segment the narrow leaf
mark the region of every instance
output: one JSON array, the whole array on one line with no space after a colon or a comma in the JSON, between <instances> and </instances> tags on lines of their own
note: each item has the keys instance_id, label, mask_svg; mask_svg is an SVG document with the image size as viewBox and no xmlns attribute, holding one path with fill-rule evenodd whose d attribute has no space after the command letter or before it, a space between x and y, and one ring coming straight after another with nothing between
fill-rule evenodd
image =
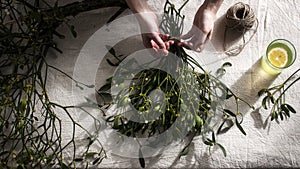
<instances>
[{"instance_id":1,"label":"narrow leaf","mask_svg":"<svg viewBox=\"0 0 300 169\"><path fill-rule=\"evenodd\" d=\"M108 83L104 85L97 91L101 91L99 92L104 91L109 91L107 90L111 89L111 83Z\"/></svg>"},{"instance_id":2,"label":"narrow leaf","mask_svg":"<svg viewBox=\"0 0 300 169\"><path fill-rule=\"evenodd\" d=\"M139 162L142 168L145 168L145 161L143 157L143 155L140 147L139 150Z\"/></svg>"},{"instance_id":3,"label":"narrow leaf","mask_svg":"<svg viewBox=\"0 0 300 169\"><path fill-rule=\"evenodd\" d=\"M87 158L92 158L93 157L97 154L99 153L95 152L87 152L86 155Z\"/></svg>"},{"instance_id":4,"label":"narrow leaf","mask_svg":"<svg viewBox=\"0 0 300 169\"><path fill-rule=\"evenodd\" d=\"M210 146L213 146L213 143L210 141L204 140L203 143Z\"/></svg>"},{"instance_id":5,"label":"narrow leaf","mask_svg":"<svg viewBox=\"0 0 300 169\"><path fill-rule=\"evenodd\" d=\"M285 104L283 104L280 106L281 110L282 110L286 113L289 113L289 110Z\"/></svg>"},{"instance_id":6,"label":"narrow leaf","mask_svg":"<svg viewBox=\"0 0 300 169\"><path fill-rule=\"evenodd\" d=\"M266 89L262 89L258 92L258 96L262 96L266 91Z\"/></svg>"},{"instance_id":7,"label":"narrow leaf","mask_svg":"<svg viewBox=\"0 0 300 169\"><path fill-rule=\"evenodd\" d=\"M71 32L74 38L78 37L77 36L77 31L76 33L74 25L70 25L72 26L69 26Z\"/></svg>"},{"instance_id":8,"label":"narrow leaf","mask_svg":"<svg viewBox=\"0 0 300 169\"><path fill-rule=\"evenodd\" d=\"M282 121L283 119L283 115L281 110L279 113L279 116Z\"/></svg>"},{"instance_id":9,"label":"narrow leaf","mask_svg":"<svg viewBox=\"0 0 300 169\"><path fill-rule=\"evenodd\" d=\"M268 96L267 96L263 98L262 103L262 107L267 110L268 109L267 104L267 102Z\"/></svg>"},{"instance_id":10,"label":"narrow leaf","mask_svg":"<svg viewBox=\"0 0 300 169\"><path fill-rule=\"evenodd\" d=\"M233 65L229 62L225 62L222 66L223 67L231 67Z\"/></svg>"},{"instance_id":11,"label":"narrow leaf","mask_svg":"<svg viewBox=\"0 0 300 169\"><path fill-rule=\"evenodd\" d=\"M227 92L226 99L232 98L231 97L234 95L232 94L228 94Z\"/></svg>"},{"instance_id":12,"label":"narrow leaf","mask_svg":"<svg viewBox=\"0 0 300 169\"><path fill-rule=\"evenodd\" d=\"M296 111L293 107L288 104L285 104L285 105L292 113L296 113Z\"/></svg>"},{"instance_id":13,"label":"narrow leaf","mask_svg":"<svg viewBox=\"0 0 300 169\"><path fill-rule=\"evenodd\" d=\"M231 111L227 109L224 109L223 111L228 114L234 117L236 117L236 114L235 114Z\"/></svg>"},{"instance_id":14,"label":"narrow leaf","mask_svg":"<svg viewBox=\"0 0 300 169\"><path fill-rule=\"evenodd\" d=\"M276 111L273 111L271 115L271 121L278 118L278 115Z\"/></svg>"},{"instance_id":15,"label":"narrow leaf","mask_svg":"<svg viewBox=\"0 0 300 169\"><path fill-rule=\"evenodd\" d=\"M226 120L225 119L219 127L217 131L217 134L221 134L222 129L224 124L225 124Z\"/></svg>"},{"instance_id":16,"label":"narrow leaf","mask_svg":"<svg viewBox=\"0 0 300 169\"><path fill-rule=\"evenodd\" d=\"M272 104L276 103L275 102L275 100L273 96L271 96L269 97Z\"/></svg>"},{"instance_id":17,"label":"narrow leaf","mask_svg":"<svg viewBox=\"0 0 300 169\"><path fill-rule=\"evenodd\" d=\"M97 158L94 160L92 164L94 165L98 163L99 162L101 158L99 158L101 157Z\"/></svg>"},{"instance_id":18,"label":"narrow leaf","mask_svg":"<svg viewBox=\"0 0 300 169\"><path fill-rule=\"evenodd\" d=\"M114 15L110 17L108 21L106 22L107 24L113 21L114 20L128 8L123 8L123 7L119 9Z\"/></svg>"},{"instance_id":19,"label":"narrow leaf","mask_svg":"<svg viewBox=\"0 0 300 169\"><path fill-rule=\"evenodd\" d=\"M109 63L108 64L115 67L116 66L118 66L118 64L113 63L108 59L105 60Z\"/></svg>"},{"instance_id":20,"label":"narrow leaf","mask_svg":"<svg viewBox=\"0 0 300 169\"><path fill-rule=\"evenodd\" d=\"M74 160L75 162L79 162L83 161L83 158L75 158Z\"/></svg>"},{"instance_id":21,"label":"narrow leaf","mask_svg":"<svg viewBox=\"0 0 300 169\"><path fill-rule=\"evenodd\" d=\"M180 158L182 156L184 156L188 154L189 150L189 146L187 146L180 152L179 157Z\"/></svg>"},{"instance_id":22,"label":"narrow leaf","mask_svg":"<svg viewBox=\"0 0 300 169\"><path fill-rule=\"evenodd\" d=\"M239 130L245 135L246 135L246 133L238 121L236 117L235 122L236 120L236 124Z\"/></svg>"},{"instance_id":23,"label":"narrow leaf","mask_svg":"<svg viewBox=\"0 0 300 169\"><path fill-rule=\"evenodd\" d=\"M227 156L226 150L225 149L221 144L217 143L216 144L222 151L225 157Z\"/></svg>"},{"instance_id":24,"label":"narrow leaf","mask_svg":"<svg viewBox=\"0 0 300 169\"><path fill-rule=\"evenodd\" d=\"M214 132L212 132L212 142L214 142L215 144L216 141Z\"/></svg>"},{"instance_id":25,"label":"narrow leaf","mask_svg":"<svg viewBox=\"0 0 300 169\"><path fill-rule=\"evenodd\" d=\"M116 54L116 53L113 47L109 46L110 45L105 45L106 47L109 51L109 53L115 56Z\"/></svg>"}]
</instances>

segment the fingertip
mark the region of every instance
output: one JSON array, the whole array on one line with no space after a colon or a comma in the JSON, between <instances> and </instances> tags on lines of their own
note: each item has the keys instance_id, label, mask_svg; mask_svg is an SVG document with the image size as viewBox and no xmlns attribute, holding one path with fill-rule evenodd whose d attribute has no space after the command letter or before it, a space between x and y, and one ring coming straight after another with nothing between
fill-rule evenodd
<instances>
[{"instance_id":1,"label":"fingertip","mask_svg":"<svg viewBox=\"0 0 300 169\"><path fill-rule=\"evenodd\" d=\"M159 49L159 46L156 44L158 43L156 43L152 40L150 41L151 45L151 48Z\"/></svg>"},{"instance_id":2,"label":"fingertip","mask_svg":"<svg viewBox=\"0 0 300 169\"><path fill-rule=\"evenodd\" d=\"M168 55L169 51L167 50L163 50L163 55L166 56Z\"/></svg>"},{"instance_id":3,"label":"fingertip","mask_svg":"<svg viewBox=\"0 0 300 169\"><path fill-rule=\"evenodd\" d=\"M183 47L187 49L191 49L191 45L190 47L187 42L180 42L176 44L180 47Z\"/></svg>"},{"instance_id":4,"label":"fingertip","mask_svg":"<svg viewBox=\"0 0 300 169\"><path fill-rule=\"evenodd\" d=\"M169 42L165 42L166 49L169 50L170 48L170 43Z\"/></svg>"},{"instance_id":5,"label":"fingertip","mask_svg":"<svg viewBox=\"0 0 300 169\"><path fill-rule=\"evenodd\" d=\"M169 39L169 35L167 34L163 35L160 36L163 41L167 41Z\"/></svg>"}]
</instances>

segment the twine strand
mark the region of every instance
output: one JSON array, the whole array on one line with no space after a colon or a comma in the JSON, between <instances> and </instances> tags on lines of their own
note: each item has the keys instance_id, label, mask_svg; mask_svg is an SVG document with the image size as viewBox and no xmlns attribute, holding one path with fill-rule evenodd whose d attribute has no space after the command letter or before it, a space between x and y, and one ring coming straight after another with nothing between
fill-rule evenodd
<instances>
[{"instance_id":1,"label":"twine strand","mask_svg":"<svg viewBox=\"0 0 300 169\"><path fill-rule=\"evenodd\" d=\"M226 22L226 25L224 35L224 39L223 46L225 53L226 54L230 56L235 56L239 54L250 41L253 37L257 31L258 25L258 20L252 8L247 4L241 3L243 2L238 2L227 10L225 24ZM240 45L232 47L228 49L226 45L227 41L227 33L228 29L235 31L241 32L243 36L243 43ZM252 28L256 21L256 23L257 23L255 28L254 29L252 34L249 39L249 40L246 41L245 37L245 33Z\"/></svg>"}]
</instances>

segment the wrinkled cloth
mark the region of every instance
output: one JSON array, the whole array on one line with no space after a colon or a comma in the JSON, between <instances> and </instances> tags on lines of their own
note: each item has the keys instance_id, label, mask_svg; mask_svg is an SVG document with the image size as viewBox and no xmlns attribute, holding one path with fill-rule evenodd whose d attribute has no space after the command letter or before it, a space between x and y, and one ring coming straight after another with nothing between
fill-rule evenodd
<instances>
[{"instance_id":1,"label":"wrinkled cloth","mask_svg":"<svg viewBox=\"0 0 300 169\"><path fill-rule=\"evenodd\" d=\"M146 167L164 168L168 167L185 168L209 168L284 167L300 167L300 114L291 114L291 118L280 123L272 122L268 119L269 111L261 108L262 98L257 96L257 92L262 88L280 84L299 68L300 63L299 54L294 64L277 76L266 75L260 68L260 59L266 50L269 43L275 39L282 38L291 41L300 53L300 3L296 0L268 0L246 1L254 10L259 22L257 33L238 56L232 57L226 56L223 51L223 40L225 24L224 16L228 8L239 1L233 0L225 0L218 12L212 39L203 52L199 53L189 51L187 52L214 74L217 68L226 62L232 62L232 67L226 68L226 74L220 79L240 96L256 107L255 111L242 104L241 110L244 115L243 127L248 135L244 136L235 126L227 132L217 137L218 142L224 146L227 152L227 158L223 155L221 149L213 148L210 153L207 146L203 144L200 137L196 137L192 144L188 154L178 160L177 155L180 151L179 143L174 143L174 148L165 149L162 154L146 159ZM117 25L113 22L107 26L106 22L119 8L106 8L83 13L71 19L71 24L75 25L78 37L74 39L66 26L59 27L59 31L67 35L65 39L57 39L58 45L63 53L50 52L48 59L50 64L59 68L76 79L83 80L87 77L93 76L92 80L84 81L88 84L96 84L95 90L105 83L105 79L113 75L114 69L104 61L98 59L104 52L95 53L100 45L118 46L117 54L127 54L140 48L142 44L139 34L139 29L135 19L122 21L122 17L131 14L130 10L126 10L119 18L122 24ZM47 85L50 98L63 105L80 105L86 102L86 97L91 97L92 101L94 96L87 96L76 89L69 78L54 70L50 70ZM140 167L138 159L133 159L111 154L98 167L103 168L116 168L123 167L136 168ZM190 1L181 12L186 16L185 22L184 33L190 29L194 15L203 1ZM300 83L298 82L287 91L286 101L294 107L296 111L300 111ZM75 119L85 126L90 127L94 120L86 117L84 113L75 111L73 115ZM158 13L162 15L164 1L158 0L148 0L149 5ZM62 121L64 138L70 138L72 133L69 121ZM92 64L86 63L83 57L92 57L96 61ZM236 45L241 42L240 37L236 37L235 41L231 41L232 45ZM122 40L126 39L129 35L133 36L125 46ZM182 0L173 0L176 6L182 5ZM79 140L83 138L79 131L76 136ZM246 32L245 38L249 37L252 32ZM92 67L97 67L97 71L93 73ZM62 119L66 115L60 114Z\"/></svg>"}]
</instances>

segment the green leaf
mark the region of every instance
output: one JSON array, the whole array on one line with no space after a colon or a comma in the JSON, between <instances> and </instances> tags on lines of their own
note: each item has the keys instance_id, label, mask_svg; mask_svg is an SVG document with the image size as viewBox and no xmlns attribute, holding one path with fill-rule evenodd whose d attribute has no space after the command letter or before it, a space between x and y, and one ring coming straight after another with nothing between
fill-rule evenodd
<instances>
[{"instance_id":1,"label":"green leaf","mask_svg":"<svg viewBox=\"0 0 300 169\"><path fill-rule=\"evenodd\" d=\"M108 83L112 83L112 78L114 77L109 77L111 78L107 78L106 81Z\"/></svg>"},{"instance_id":2,"label":"green leaf","mask_svg":"<svg viewBox=\"0 0 300 169\"><path fill-rule=\"evenodd\" d=\"M196 123L195 127L197 128L195 129L201 129L201 128L203 124L203 122L199 115L196 115L195 117Z\"/></svg>"},{"instance_id":3,"label":"green leaf","mask_svg":"<svg viewBox=\"0 0 300 169\"><path fill-rule=\"evenodd\" d=\"M258 96L262 96L266 91L266 89L262 89L258 92Z\"/></svg>"},{"instance_id":4,"label":"green leaf","mask_svg":"<svg viewBox=\"0 0 300 169\"><path fill-rule=\"evenodd\" d=\"M236 120L236 124L239 130L245 135L246 135L246 133L238 121L236 117L235 122Z\"/></svg>"},{"instance_id":5,"label":"green leaf","mask_svg":"<svg viewBox=\"0 0 300 169\"><path fill-rule=\"evenodd\" d=\"M62 162L60 165L61 169L70 169L72 167L70 167L64 163Z\"/></svg>"},{"instance_id":6,"label":"green leaf","mask_svg":"<svg viewBox=\"0 0 300 169\"><path fill-rule=\"evenodd\" d=\"M114 121L113 127L114 129L118 129L119 125L119 122L120 116L117 116Z\"/></svg>"},{"instance_id":7,"label":"green leaf","mask_svg":"<svg viewBox=\"0 0 300 169\"><path fill-rule=\"evenodd\" d=\"M275 100L273 96L271 96L273 95L269 96L271 103L274 104L275 102Z\"/></svg>"},{"instance_id":8,"label":"green leaf","mask_svg":"<svg viewBox=\"0 0 300 169\"><path fill-rule=\"evenodd\" d=\"M104 91L109 91L107 90L111 89L111 83L108 83L104 85L98 90L99 92Z\"/></svg>"},{"instance_id":9,"label":"green leaf","mask_svg":"<svg viewBox=\"0 0 300 169\"><path fill-rule=\"evenodd\" d=\"M123 7L119 9L114 15L110 17L108 21L106 22L107 24L111 22L117 18L120 14L124 12L127 8L123 8Z\"/></svg>"},{"instance_id":10,"label":"green leaf","mask_svg":"<svg viewBox=\"0 0 300 169\"><path fill-rule=\"evenodd\" d=\"M274 110L271 114L271 121L274 121L272 120L277 119L278 115L277 117L277 112L275 111Z\"/></svg>"},{"instance_id":11,"label":"green leaf","mask_svg":"<svg viewBox=\"0 0 300 169\"><path fill-rule=\"evenodd\" d=\"M189 146L187 146L180 152L179 157L180 158L182 156L186 156L188 154L189 150Z\"/></svg>"},{"instance_id":12,"label":"green leaf","mask_svg":"<svg viewBox=\"0 0 300 169\"><path fill-rule=\"evenodd\" d=\"M139 162L141 167L144 168L145 168L145 161L143 157L143 155L140 147L139 149Z\"/></svg>"},{"instance_id":13,"label":"green leaf","mask_svg":"<svg viewBox=\"0 0 300 169\"><path fill-rule=\"evenodd\" d=\"M225 149L221 144L217 143L216 144L222 151L225 157L227 156L226 150Z\"/></svg>"},{"instance_id":14,"label":"green leaf","mask_svg":"<svg viewBox=\"0 0 300 169\"><path fill-rule=\"evenodd\" d=\"M105 60L109 63L108 64L115 67L119 65L118 64L113 63L108 59Z\"/></svg>"},{"instance_id":15,"label":"green leaf","mask_svg":"<svg viewBox=\"0 0 300 169\"><path fill-rule=\"evenodd\" d=\"M217 134L221 134L223 129L222 129L226 121L225 119L219 127L217 131Z\"/></svg>"},{"instance_id":16,"label":"green leaf","mask_svg":"<svg viewBox=\"0 0 300 169\"><path fill-rule=\"evenodd\" d=\"M281 110L279 113L279 115L281 120L283 120L283 115Z\"/></svg>"},{"instance_id":17,"label":"green leaf","mask_svg":"<svg viewBox=\"0 0 300 169\"><path fill-rule=\"evenodd\" d=\"M75 30L75 26L73 25L69 25L69 28L74 38L78 37L77 36L77 32Z\"/></svg>"},{"instance_id":18,"label":"green leaf","mask_svg":"<svg viewBox=\"0 0 300 169\"><path fill-rule=\"evenodd\" d=\"M228 114L234 117L236 117L236 114L235 114L231 111L227 109L224 109L223 111Z\"/></svg>"},{"instance_id":19,"label":"green leaf","mask_svg":"<svg viewBox=\"0 0 300 169\"><path fill-rule=\"evenodd\" d=\"M296 111L293 107L288 104L285 104L285 105L291 112L295 114L296 112Z\"/></svg>"},{"instance_id":20,"label":"green leaf","mask_svg":"<svg viewBox=\"0 0 300 169\"><path fill-rule=\"evenodd\" d=\"M282 110L286 113L289 113L289 109L287 108L285 104L283 104L280 106L281 110Z\"/></svg>"},{"instance_id":21,"label":"green leaf","mask_svg":"<svg viewBox=\"0 0 300 169\"><path fill-rule=\"evenodd\" d=\"M288 112L283 112L287 115L286 116L290 117L290 113Z\"/></svg>"},{"instance_id":22,"label":"green leaf","mask_svg":"<svg viewBox=\"0 0 300 169\"><path fill-rule=\"evenodd\" d=\"M101 157L99 157L95 159L92 164L95 165L100 161Z\"/></svg>"},{"instance_id":23,"label":"green leaf","mask_svg":"<svg viewBox=\"0 0 300 169\"><path fill-rule=\"evenodd\" d=\"M267 96L263 98L262 103L262 107L267 110L268 109L267 104L267 99L270 97Z\"/></svg>"},{"instance_id":24,"label":"green leaf","mask_svg":"<svg viewBox=\"0 0 300 169\"><path fill-rule=\"evenodd\" d=\"M226 98L227 99L231 98L233 95L234 94L231 94L227 93Z\"/></svg>"},{"instance_id":25,"label":"green leaf","mask_svg":"<svg viewBox=\"0 0 300 169\"><path fill-rule=\"evenodd\" d=\"M203 143L210 146L213 146L215 144L211 141L212 140L208 141L209 139L205 140L204 139Z\"/></svg>"},{"instance_id":26,"label":"green leaf","mask_svg":"<svg viewBox=\"0 0 300 169\"><path fill-rule=\"evenodd\" d=\"M114 55L115 57L116 55L116 53L113 47L108 45L105 45L105 46L110 54Z\"/></svg>"},{"instance_id":27,"label":"green leaf","mask_svg":"<svg viewBox=\"0 0 300 169\"><path fill-rule=\"evenodd\" d=\"M74 160L75 162L79 162L83 161L83 158L75 158Z\"/></svg>"},{"instance_id":28,"label":"green leaf","mask_svg":"<svg viewBox=\"0 0 300 169\"><path fill-rule=\"evenodd\" d=\"M59 38L61 39L65 39L65 36L54 30L53 33L55 35Z\"/></svg>"},{"instance_id":29,"label":"green leaf","mask_svg":"<svg viewBox=\"0 0 300 169\"><path fill-rule=\"evenodd\" d=\"M212 132L212 142L214 142L215 144L216 141L214 132Z\"/></svg>"},{"instance_id":30,"label":"green leaf","mask_svg":"<svg viewBox=\"0 0 300 169\"><path fill-rule=\"evenodd\" d=\"M223 67L231 67L233 65L229 62L225 62L222 66Z\"/></svg>"},{"instance_id":31,"label":"green leaf","mask_svg":"<svg viewBox=\"0 0 300 169\"><path fill-rule=\"evenodd\" d=\"M113 122L115 117L116 116L109 116L106 120L106 122Z\"/></svg>"},{"instance_id":32,"label":"green leaf","mask_svg":"<svg viewBox=\"0 0 300 169\"><path fill-rule=\"evenodd\" d=\"M91 158L95 156L95 155L99 153L95 152L88 152L84 155L88 158Z\"/></svg>"}]
</instances>

